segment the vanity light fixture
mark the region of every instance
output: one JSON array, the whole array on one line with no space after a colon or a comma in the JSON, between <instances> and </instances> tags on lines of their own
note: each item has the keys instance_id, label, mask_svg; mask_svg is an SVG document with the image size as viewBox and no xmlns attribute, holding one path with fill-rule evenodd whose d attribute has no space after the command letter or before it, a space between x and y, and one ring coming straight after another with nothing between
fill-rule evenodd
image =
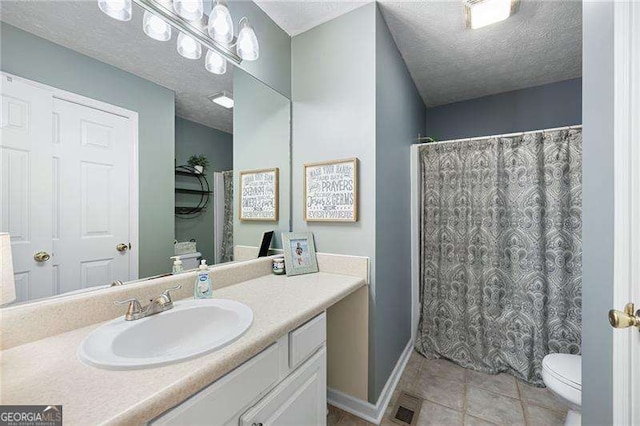
<instances>
[{"instance_id":1,"label":"vanity light fixture","mask_svg":"<svg viewBox=\"0 0 640 426\"><path fill-rule=\"evenodd\" d=\"M98 0L98 3L100 10L109 16L117 20L123 21L127 21L131 20L132 16L132 4L131 0Z\"/></svg>"},{"instance_id":2,"label":"vanity light fixture","mask_svg":"<svg viewBox=\"0 0 640 426\"><path fill-rule=\"evenodd\" d=\"M181 32L180 32L177 39L177 50L180 55L188 59L193 59L195 60L200 58L202 52L201 45L195 40L191 37Z\"/></svg>"},{"instance_id":3,"label":"vanity light fixture","mask_svg":"<svg viewBox=\"0 0 640 426\"><path fill-rule=\"evenodd\" d=\"M208 48L204 67L211 73L222 74L226 73L227 61L239 64L244 60L253 61L259 59L259 43L256 34L247 17L242 17L239 22L239 32L237 38L234 37L234 25L226 0L215 0L210 14L206 16L203 11L203 0L162 0L170 7L163 7L160 0L97 0L100 9L109 16L120 21L129 21L132 17L132 1L145 10L143 20L143 32L155 40L164 41L171 39L172 27L178 30L177 47L179 54L188 59L198 60L202 54L202 46ZM481 0L464 0L468 1L483 1Z\"/></svg>"},{"instance_id":4,"label":"vanity light fixture","mask_svg":"<svg viewBox=\"0 0 640 426\"><path fill-rule=\"evenodd\" d=\"M178 15L189 21L197 21L203 18L203 0L173 0L173 8Z\"/></svg>"},{"instance_id":5,"label":"vanity light fixture","mask_svg":"<svg viewBox=\"0 0 640 426\"><path fill-rule=\"evenodd\" d=\"M154 39L160 41L166 41L171 39L171 26L163 20L152 13L145 10L143 20L143 30L145 34Z\"/></svg>"},{"instance_id":6,"label":"vanity light fixture","mask_svg":"<svg viewBox=\"0 0 640 426\"><path fill-rule=\"evenodd\" d=\"M252 26L249 23L247 18L243 17L240 21L240 29L237 42L237 54L243 59L251 61L258 59L259 55L259 46L257 38Z\"/></svg>"},{"instance_id":7,"label":"vanity light fixture","mask_svg":"<svg viewBox=\"0 0 640 426\"><path fill-rule=\"evenodd\" d=\"M215 40L221 43L228 45L233 41L234 33L233 23L231 15L225 1L223 0L216 0L214 5L209 15L207 29L209 35Z\"/></svg>"},{"instance_id":8,"label":"vanity light fixture","mask_svg":"<svg viewBox=\"0 0 640 426\"><path fill-rule=\"evenodd\" d=\"M208 99L217 104L225 108L230 109L234 107L234 101L232 96L229 92L223 91L213 95L209 96L208 95Z\"/></svg>"},{"instance_id":9,"label":"vanity light fixture","mask_svg":"<svg viewBox=\"0 0 640 426\"><path fill-rule=\"evenodd\" d=\"M465 19L466 27L472 29L477 29L505 20L518 11L520 0L463 0L465 15Z\"/></svg>"},{"instance_id":10,"label":"vanity light fixture","mask_svg":"<svg viewBox=\"0 0 640 426\"><path fill-rule=\"evenodd\" d=\"M210 73L221 75L226 73L226 61L221 55L214 51L209 49L207 52L205 59L205 67Z\"/></svg>"}]
</instances>

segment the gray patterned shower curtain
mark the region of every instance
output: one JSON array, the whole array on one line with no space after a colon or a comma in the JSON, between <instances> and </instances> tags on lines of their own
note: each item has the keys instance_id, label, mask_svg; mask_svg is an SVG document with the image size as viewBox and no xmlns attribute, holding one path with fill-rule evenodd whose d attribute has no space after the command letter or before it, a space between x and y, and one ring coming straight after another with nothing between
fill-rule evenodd
<instances>
[{"instance_id":1,"label":"gray patterned shower curtain","mask_svg":"<svg viewBox=\"0 0 640 426\"><path fill-rule=\"evenodd\" d=\"M222 171L224 190L224 218L221 257L221 262L228 262L233 260L233 171Z\"/></svg>"},{"instance_id":2,"label":"gray patterned shower curtain","mask_svg":"<svg viewBox=\"0 0 640 426\"><path fill-rule=\"evenodd\" d=\"M427 357L445 357L465 367L488 373L507 372L534 385L542 385L541 360L548 353L580 353L581 337L581 276L582 132L579 127L514 136L467 140L422 146L420 150L422 181L421 274L420 292L422 305L416 349Z\"/></svg>"}]
</instances>

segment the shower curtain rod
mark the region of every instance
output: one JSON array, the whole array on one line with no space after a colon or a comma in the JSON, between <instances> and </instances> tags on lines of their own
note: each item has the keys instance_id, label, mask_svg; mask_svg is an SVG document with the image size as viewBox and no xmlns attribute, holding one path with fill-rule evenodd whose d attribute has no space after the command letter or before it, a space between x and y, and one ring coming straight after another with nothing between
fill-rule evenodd
<instances>
[{"instance_id":1,"label":"shower curtain rod","mask_svg":"<svg viewBox=\"0 0 640 426\"><path fill-rule=\"evenodd\" d=\"M519 132L504 134L492 135L469 138L463 138L455 139L444 141L433 142L429 142L414 144L414 146L429 145L441 144L455 142L475 140L492 138L507 137L517 136L521 135L544 132L573 129L582 128L582 125L575 125L571 126L568 126L553 128L536 130L523 132ZM417 141L429 139L427 137L422 137L418 136Z\"/></svg>"}]
</instances>

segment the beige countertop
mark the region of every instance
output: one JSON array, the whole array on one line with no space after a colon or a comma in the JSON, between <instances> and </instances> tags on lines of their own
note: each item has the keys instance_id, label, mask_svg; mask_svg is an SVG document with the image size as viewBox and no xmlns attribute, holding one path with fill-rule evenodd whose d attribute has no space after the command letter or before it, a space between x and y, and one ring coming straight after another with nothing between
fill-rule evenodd
<instances>
[{"instance_id":1,"label":"beige countertop","mask_svg":"<svg viewBox=\"0 0 640 426\"><path fill-rule=\"evenodd\" d=\"M366 280L356 277L321 272L313 274L290 277L269 275L243 282L214 291L214 297L239 301L251 307L254 313L254 323L242 337L227 347L191 360L156 368L122 371L114 371L95 368L84 364L78 358L76 352L83 339L93 330L102 324L97 324L18 346L0 352L0 404L44 405L62 404L64 424L74 425L115 424L139 424L150 420L189 397L257 354L281 337L364 285Z\"/></svg>"}]
</instances>

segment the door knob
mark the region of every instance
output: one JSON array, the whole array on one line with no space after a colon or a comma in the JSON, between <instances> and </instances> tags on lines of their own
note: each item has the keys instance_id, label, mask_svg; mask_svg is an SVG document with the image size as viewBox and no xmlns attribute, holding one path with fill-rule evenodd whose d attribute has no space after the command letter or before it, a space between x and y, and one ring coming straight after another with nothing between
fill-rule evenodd
<instances>
[{"instance_id":1,"label":"door knob","mask_svg":"<svg viewBox=\"0 0 640 426\"><path fill-rule=\"evenodd\" d=\"M121 244L117 244L116 249L120 252L124 252L128 250L128 245L123 243L119 243Z\"/></svg>"},{"instance_id":2,"label":"door knob","mask_svg":"<svg viewBox=\"0 0 640 426\"><path fill-rule=\"evenodd\" d=\"M636 311L633 303L629 303L625 305L624 311L610 310L609 313L609 321L613 327L618 328L638 327L640 330L640 310Z\"/></svg>"},{"instance_id":3,"label":"door knob","mask_svg":"<svg viewBox=\"0 0 640 426\"><path fill-rule=\"evenodd\" d=\"M40 263L45 262L49 260L51 256L47 252L43 251L38 251L33 256L35 261Z\"/></svg>"}]
</instances>

